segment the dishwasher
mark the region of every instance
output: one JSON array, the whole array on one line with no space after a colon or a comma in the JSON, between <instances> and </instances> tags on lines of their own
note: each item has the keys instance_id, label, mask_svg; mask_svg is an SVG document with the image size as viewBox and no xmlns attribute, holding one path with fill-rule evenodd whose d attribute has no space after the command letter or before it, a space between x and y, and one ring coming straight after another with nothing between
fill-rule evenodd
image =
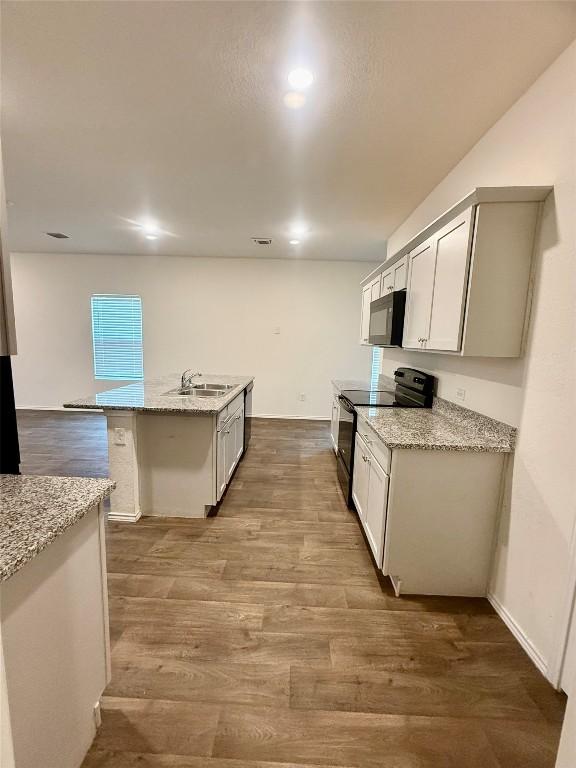
<instances>
[{"instance_id":1,"label":"dishwasher","mask_svg":"<svg viewBox=\"0 0 576 768\"><path fill-rule=\"evenodd\" d=\"M252 398L253 382L251 382L246 388L244 392L244 451L246 451L251 437L252 404Z\"/></svg>"}]
</instances>

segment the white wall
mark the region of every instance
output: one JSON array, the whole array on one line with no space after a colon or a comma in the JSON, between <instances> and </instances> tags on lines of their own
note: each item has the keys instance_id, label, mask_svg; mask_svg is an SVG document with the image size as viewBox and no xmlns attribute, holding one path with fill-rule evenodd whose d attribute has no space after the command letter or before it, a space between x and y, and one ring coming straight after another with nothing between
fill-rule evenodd
<instances>
[{"instance_id":1,"label":"white wall","mask_svg":"<svg viewBox=\"0 0 576 768\"><path fill-rule=\"evenodd\" d=\"M518 426L519 436L497 551L493 587L495 596L526 636L545 664L555 664L569 565L569 551L576 515L575 507L576 361L576 44L572 45L456 166L389 239L388 253L392 255L413 235L475 186L554 184L554 194L546 200L536 256L535 290L527 354L523 360L456 359L444 355L383 351L382 371L389 374L398 363L414 365L439 377L439 395L454 402L457 387L466 388L466 406Z\"/></svg>"},{"instance_id":2,"label":"white wall","mask_svg":"<svg viewBox=\"0 0 576 768\"><path fill-rule=\"evenodd\" d=\"M133 293L142 296L145 379L193 368L203 372L255 375L254 406L255 414L329 417L331 398L330 378L368 375L371 350L359 345L360 277L375 266L367 263L246 259L201 259L178 257L12 254L14 296L19 353L13 362L17 406L60 406L65 401L116 385L94 381L91 342L90 296L94 293ZM299 392L307 395L304 403L298 399Z\"/></svg>"}]
</instances>

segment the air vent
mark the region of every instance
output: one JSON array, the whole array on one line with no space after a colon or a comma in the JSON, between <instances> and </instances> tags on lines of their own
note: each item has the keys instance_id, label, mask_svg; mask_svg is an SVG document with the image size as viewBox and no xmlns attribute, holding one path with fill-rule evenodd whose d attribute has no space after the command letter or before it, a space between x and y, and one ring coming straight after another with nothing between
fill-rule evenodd
<instances>
[{"instance_id":1,"label":"air vent","mask_svg":"<svg viewBox=\"0 0 576 768\"><path fill-rule=\"evenodd\" d=\"M58 239L69 239L69 236L63 233L59 232L46 232L45 234L48 236Z\"/></svg>"},{"instance_id":2,"label":"air vent","mask_svg":"<svg viewBox=\"0 0 576 768\"><path fill-rule=\"evenodd\" d=\"M267 246L271 244L272 240L271 238L265 238L255 237L251 239L253 240L253 242L258 245Z\"/></svg>"}]
</instances>

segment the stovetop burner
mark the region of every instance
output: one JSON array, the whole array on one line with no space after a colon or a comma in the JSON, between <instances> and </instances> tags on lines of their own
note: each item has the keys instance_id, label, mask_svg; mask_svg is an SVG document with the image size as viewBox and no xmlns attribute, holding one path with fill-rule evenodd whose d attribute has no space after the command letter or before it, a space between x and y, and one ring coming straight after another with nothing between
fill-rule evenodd
<instances>
[{"instance_id":1,"label":"stovetop burner","mask_svg":"<svg viewBox=\"0 0 576 768\"><path fill-rule=\"evenodd\" d=\"M432 407L434 377L415 369L400 367L395 372L395 381L396 385L394 390L375 389L367 390L345 390L341 392L341 397L345 399L353 406L390 407Z\"/></svg>"}]
</instances>

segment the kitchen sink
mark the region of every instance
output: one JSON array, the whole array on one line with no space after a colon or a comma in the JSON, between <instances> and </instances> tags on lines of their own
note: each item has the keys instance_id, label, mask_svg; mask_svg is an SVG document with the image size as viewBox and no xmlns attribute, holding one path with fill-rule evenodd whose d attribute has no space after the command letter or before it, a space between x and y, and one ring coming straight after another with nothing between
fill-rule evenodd
<instances>
[{"instance_id":1,"label":"kitchen sink","mask_svg":"<svg viewBox=\"0 0 576 768\"><path fill-rule=\"evenodd\" d=\"M189 385L189 388L196 390L208 389L213 390L219 390L226 391L233 388L237 385L210 383L193 383Z\"/></svg>"},{"instance_id":2,"label":"kitchen sink","mask_svg":"<svg viewBox=\"0 0 576 768\"><path fill-rule=\"evenodd\" d=\"M204 383L198 384L194 383L185 387L178 387L167 392L163 395L172 396L184 396L207 397L219 397L224 395L228 390L232 389L235 385L221 384L214 384Z\"/></svg>"}]
</instances>

